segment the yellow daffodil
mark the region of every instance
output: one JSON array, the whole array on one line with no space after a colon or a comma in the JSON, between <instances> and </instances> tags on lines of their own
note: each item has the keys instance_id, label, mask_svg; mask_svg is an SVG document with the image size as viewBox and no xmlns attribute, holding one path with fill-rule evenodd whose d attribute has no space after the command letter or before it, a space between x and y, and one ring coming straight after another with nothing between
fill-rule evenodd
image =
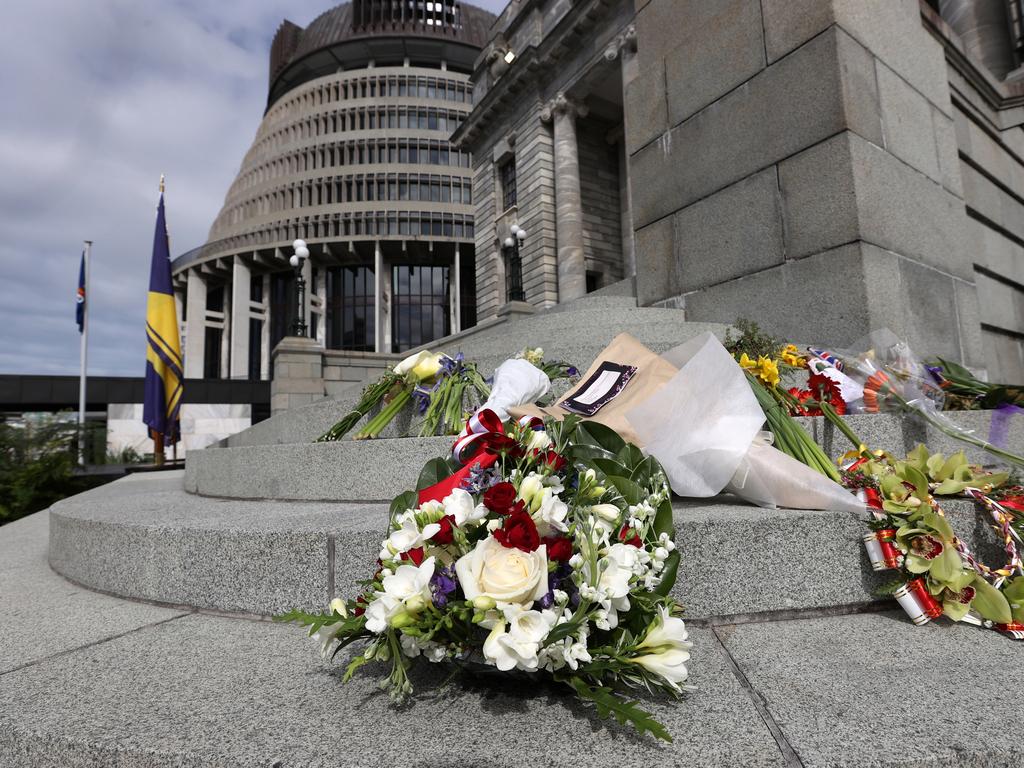
<instances>
[{"instance_id":1,"label":"yellow daffodil","mask_svg":"<svg viewBox=\"0 0 1024 768\"><path fill-rule=\"evenodd\" d=\"M781 359L785 364L796 367L802 367L806 364L806 360L799 352L796 346L792 344L788 344L783 349L781 355Z\"/></svg>"},{"instance_id":2,"label":"yellow daffodil","mask_svg":"<svg viewBox=\"0 0 1024 768\"><path fill-rule=\"evenodd\" d=\"M748 353L743 353L740 358L739 365L745 370L753 372L757 367L757 363L749 358Z\"/></svg>"},{"instance_id":3,"label":"yellow daffodil","mask_svg":"<svg viewBox=\"0 0 1024 768\"><path fill-rule=\"evenodd\" d=\"M773 387L779 383L780 379L779 371L776 362L766 357L762 356L758 358L756 366L757 376L768 386Z\"/></svg>"}]
</instances>

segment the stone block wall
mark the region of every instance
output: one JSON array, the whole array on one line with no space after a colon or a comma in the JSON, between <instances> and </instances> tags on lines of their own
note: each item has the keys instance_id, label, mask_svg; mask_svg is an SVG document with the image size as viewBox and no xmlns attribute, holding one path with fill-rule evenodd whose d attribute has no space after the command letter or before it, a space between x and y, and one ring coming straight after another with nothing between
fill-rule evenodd
<instances>
[{"instance_id":1,"label":"stone block wall","mask_svg":"<svg viewBox=\"0 0 1024 768\"><path fill-rule=\"evenodd\" d=\"M940 353L982 366L975 274L968 254L967 225L953 124L953 113L941 46L922 27L917 0L638 0L637 34L640 75L626 87L626 121L638 258L637 291L640 305L684 306L689 319L729 322L742 315L754 318L776 334L836 345L853 344L873 329L887 325L924 353Z\"/></svg>"},{"instance_id":2,"label":"stone block wall","mask_svg":"<svg viewBox=\"0 0 1024 768\"><path fill-rule=\"evenodd\" d=\"M345 351L324 350L322 373L325 395L336 399L357 393L369 382L378 378L387 370L393 367L403 356L398 355Z\"/></svg>"},{"instance_id":3,"label":"stone block wall","mask_svg":"<svg viewBox=\"0 0 1024 768\"><path fill-rule=\"evenodd\" d=\"M609 134L616 128L611 123L592 116L577 121L577 133L580 169L585 257L587 271L593 271L602 275L602 285L609 285L623 279L622 228L617 144L608 142Z\"/></svg>"}]
</instances>

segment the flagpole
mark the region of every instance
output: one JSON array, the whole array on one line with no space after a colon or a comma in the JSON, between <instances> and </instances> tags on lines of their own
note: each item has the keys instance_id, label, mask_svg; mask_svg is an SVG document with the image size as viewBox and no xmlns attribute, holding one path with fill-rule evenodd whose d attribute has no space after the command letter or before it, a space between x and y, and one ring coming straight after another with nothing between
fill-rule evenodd
<instances>
[{"instance_id":1,"label":"flagpole","mask_svg":"<svg viewBox=\"0 0 1024 768\"><path fill-rule=\"evenodd\" d=\"M79 409L79 418L78 463L84 467L85 461L85 445L86 439L85 428L88 338L89 312L89 303L91 298L89 290L89 275L92 241L86 240L84 244L85 297L83 309L83 321L81 337L80 364Z\"/></svg>"}]
</instances>

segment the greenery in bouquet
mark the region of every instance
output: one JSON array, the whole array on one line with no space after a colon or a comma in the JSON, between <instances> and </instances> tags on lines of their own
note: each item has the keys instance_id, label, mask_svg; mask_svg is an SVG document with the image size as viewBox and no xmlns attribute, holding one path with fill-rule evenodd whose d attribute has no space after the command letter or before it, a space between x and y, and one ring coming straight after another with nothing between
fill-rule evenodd
<instances>
[{"instance_id":1,"label":"greenery in bouquet","mask_svg":"<svg viewBox=\"0 0 1024 768\"><path fill-rule=\"evenodd\" d=\"M476 364L465 360L461 353L454 356L426 351L421 351L409 356L364 389L355 408L318 438L317 442L339 441L350 433L363 418L379 407L378 411L353 437L357 440L377 438L405 408L413 408L423 417L419 436L456 435L464 428L469 412L487 400L491 392L490 382L481 375ZM576 368L565 362L544 362L542 348L524 350L518 357L526 359L543 371L551 380L578 377Z\"/></svg>"},{"instance_id":2,"label":"greenery in bouquet","mask_svg":"<svg viewBox=\"0 0 1024 768\"><path fill-rule=\"evenodd\" d=\"M374 661L391 665L384 685L397 700L411 693L408 671L415 661L483 666L504 673L543 677L565 685L596 708L597 713L670 741L668 731L638 705L634 694L660 692L678 697L686 687L690 645L679 607L668 596L678 568L669 485L660 465L608 428L570 416L561 422L501 422L491 411L479 414L456 445L456 459L435 459L424 468L416 491L405 492L392 502L389 530L381 546L377 571L357 598L334 602L327 614L288 613L280 619L306 624L330 656L358 640L366 643L348 665L346 680L361 666Z\"/></svg>"},{"instance_id":3,"label":"greenery in bouquet","mask_svg":"<svg viewBox=\"0 0 1024 768\"><path fill-rule=\"evenodd\" d=\"M991 409L1006 406L1024 407L1024 387L982 381L960 364L940 358L926 363L927 369L946 394L945 410Z\"/></svg>"},{"instance_id":4,"label":"greenery in bouquet","mask_svg":"<svg viewBox=\"0 0 1024 768\"><path fill-rule=\"evenodd\" d=\"M1018 550L1024 528L1024 502L1019 486L1011 486L1006 473L992 473L969 463L962 451L950 456L932 454L921 444L902 461L879 451L857 459L845 474L845 484L862 495L873 515L865 541L874 570L898 570L899 575L885 591L895 595L917 624L943 615L955 621L968 621L989 626L1015 637L1024 629L1024 568ZM955 533L935 496L962 496L979 502L1004 547L1007 562L996 569L984 564Z\"/></svg>"}]
</instances>

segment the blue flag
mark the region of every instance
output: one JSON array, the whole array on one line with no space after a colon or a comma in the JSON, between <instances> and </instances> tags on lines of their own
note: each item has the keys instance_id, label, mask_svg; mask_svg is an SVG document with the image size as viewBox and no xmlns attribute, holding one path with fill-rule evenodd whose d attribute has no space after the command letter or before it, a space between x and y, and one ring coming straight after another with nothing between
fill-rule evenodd
<instances>
[{"instance_id":1,"label":"blue flag","mask_svg":"<svg viewBox=\"0 0 1024 768\"><path fill-rule=\"evenodd\" d=\"M85 253L83 250L80 266L80 273L76 301L76 318L80 333L83 333L86 307L85 261Z\"/></svg>"},{"instance_id":2,"label":"blue flag","mask_svg":"<svg viewBox=\"0 0 1024 768\"><path fill-rule=\"evenodd\" d=\"M166 227L163 194L161 194L158 207L147 306L146 328L147 344L143 420L154 434L163 434L166 443L174 445L179 436L179 421L183 382L183 368L172 282L168 239Z\"/></svg>"}]
</instances>

